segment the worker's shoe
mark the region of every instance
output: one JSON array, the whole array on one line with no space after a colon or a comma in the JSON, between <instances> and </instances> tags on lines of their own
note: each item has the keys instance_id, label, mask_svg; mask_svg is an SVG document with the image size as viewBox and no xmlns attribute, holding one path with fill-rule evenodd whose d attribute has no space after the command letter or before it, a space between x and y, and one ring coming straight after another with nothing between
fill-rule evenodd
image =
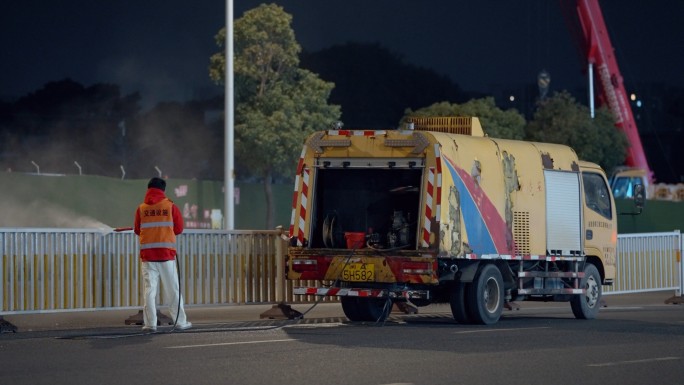
<instances>
[{"instance_id":1,"label":"worker's shoe","mask_svg":"<svg viewBox=\"0 0 684 385\"><path fill-rule=\"evenodd\" d=\"M156 332L157 330L157 328L156 327L148 326L143 326L142 329L143 332Z\"/></svg>"},{"instance_id":2,"label":"worker's shoe","mask_svg":"<svg viewBox=\"0 0 684 385\"><path fill-rule=\"evenodd\" d=\"M192 323L190 322L186 322L185 324L181 325L176 325L176 329L179 330L186 330L191 328L192 327Z\"/></svg>"}]
</instances>

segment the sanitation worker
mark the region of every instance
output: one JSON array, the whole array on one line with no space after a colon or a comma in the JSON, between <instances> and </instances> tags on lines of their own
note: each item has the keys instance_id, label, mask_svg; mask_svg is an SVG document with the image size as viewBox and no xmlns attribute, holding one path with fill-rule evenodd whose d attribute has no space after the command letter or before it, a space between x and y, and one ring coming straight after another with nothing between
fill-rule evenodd
<instances>
[{"instance_id":1,"label":"sanitation worker","mask_svg":"<svg viewBox=\"0 0 684 385\"><path fill-rule=\"evenodd\" d=\"M183 300L179 288L179 277L176 262L176 235L181 234L184 228L183 220L179 209L165 194L166 183L163 179L155 177L149 181L144 201L136 210L134 226L134 232L139 235L140 243L140 256L142 263L142 272L144 284L144 303L143 310L144 322L143 331L154 332L157 328L157 322L156 297L159 291L160 279L163 287L162 302L168 304L170 314L175 323L175 328L181 330L189 329L192 325L187 319L183 304Z\"/></svg>"}]
</instances>

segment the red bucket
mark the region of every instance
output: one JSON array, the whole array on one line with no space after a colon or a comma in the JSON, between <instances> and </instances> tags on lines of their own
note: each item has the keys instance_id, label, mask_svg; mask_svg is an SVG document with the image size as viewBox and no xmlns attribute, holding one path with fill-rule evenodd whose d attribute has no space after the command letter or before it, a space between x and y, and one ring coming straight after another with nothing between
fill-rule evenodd
<instances>
[{"instance_id":1,"label":"red bucket","mask_svg":"<svg viewBox=\"0 0 684 385\"><path fill-rule=\"evenodd\" d=\"M346 232L344 234L348 250L349 249L357 249L365 247L365 233L361 232Z\"/></svg>"}]
</instances>

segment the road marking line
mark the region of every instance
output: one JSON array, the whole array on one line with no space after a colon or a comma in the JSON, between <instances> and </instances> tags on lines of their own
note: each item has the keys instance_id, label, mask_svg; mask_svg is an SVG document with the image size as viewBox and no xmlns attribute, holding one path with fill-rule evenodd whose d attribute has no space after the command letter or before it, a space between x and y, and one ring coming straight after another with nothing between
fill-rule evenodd
<instances>
[{"instance_id":1,"label":"road marking line","mask_svg":"<svg viewBox=\"0 0 684 385\"><path fill-rule=\"evenodd\" d=\"M381 384L384 385L416 385L413 383L390 383L388 384Z\"/></svg>"},{"instance_id":2,"label":"road marking line","mask_svg":"<svg viewBox=\"0 0 684 385\"><path fill-rule=\"evenodd\" d=\"M276 340L251 341L237 342L232 342L220 343L206 344L188 345L172 346L166 347L170 349L193 348L203 347L224 346L232 345L251 344L266 343L285 342L298 341L295 339L280 339Z\"/></svg>"},{"instance_id":3,"label":"road marking line","mask_svg":"<svg viewBox=\"0 0 684 385\"><path fill-rule=\"evenodd\" d=\"M281 326L239 326L223 327L217 326L219 327L203 327L201 330L204 332L211 331L252 331L269 330L278 328ZM205 326L208 324L203 324Z\"/></svg>"},{"instance_id":4,"label":"road marking line","mask_svg":"<svg viewBox=\"0 0 684 385\"><path fill-rule=\"evenodd\" d=\"M602 367L622 365L636 364L663 361L680 360L682 357L662 357L660 358L655 358L636 360L622 361L610 362L595 364L590 364L587 366L594 367Z\"/></svg>"},{"instance_id":5,"label":"road marking line","mask_svg":"<svg viewBox=\"0 0 684 385\"><path fill-rule=\"evenodd\" d=\"M517 328L495 329L472 330L460 331L454 333L456 334L480 333L488 332L507 331L533 330L531 329L547 329L551 327L530 327L528 328Z\"/></svg>"},{"instance_id":6,"label":"road marking line","mask_svg":"<svg viewBox=\"0 0 684 385\"><path fill-rule=\"evenodd\" d=\"M286 325L282 327L284 328L308 328L329 327L334 327L347 326L343 323L339 322L335 322L333 323L324 323L306 324L302 324Z\"/></svg>"}]
</instances>

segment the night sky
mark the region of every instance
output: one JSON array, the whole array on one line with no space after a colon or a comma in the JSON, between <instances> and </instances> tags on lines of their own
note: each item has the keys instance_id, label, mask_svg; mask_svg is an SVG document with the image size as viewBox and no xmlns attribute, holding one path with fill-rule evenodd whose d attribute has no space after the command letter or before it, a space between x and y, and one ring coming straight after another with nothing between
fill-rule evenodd
<instances>
[{"instance_id":1,"label":"night sky","mask_svg":"<svg viewBox=\"0 0 684 385\"><path fill-rule=\"evenodd\" d=\"M161 101L194 99L221 93L223 88L213 84L206 75L209 56L217 51L213 36L225 24L225 1L121 0L107 2L79 0L22 0L5 4L0 15L2 58L0 62L0 98L10 100L41 88L46 82L70 78L87 86L102 82L120 84L125 93L140 91L147 108ZM432 69L448 76L465 90L487 92L500 88L534 82L539 71L545 69L551 73L551 90L574 89L584 84L583 65L556 0L281 0L276 2L292 15L296 37L306 51L315 51L344 42L379 43L402 56L408 63ZM603 0L601 4L627 87L638 83L657 82L684 87L684 0ZM235 17L258 5L264 1L235 0Z\"/></svg>"}]
</instances>

